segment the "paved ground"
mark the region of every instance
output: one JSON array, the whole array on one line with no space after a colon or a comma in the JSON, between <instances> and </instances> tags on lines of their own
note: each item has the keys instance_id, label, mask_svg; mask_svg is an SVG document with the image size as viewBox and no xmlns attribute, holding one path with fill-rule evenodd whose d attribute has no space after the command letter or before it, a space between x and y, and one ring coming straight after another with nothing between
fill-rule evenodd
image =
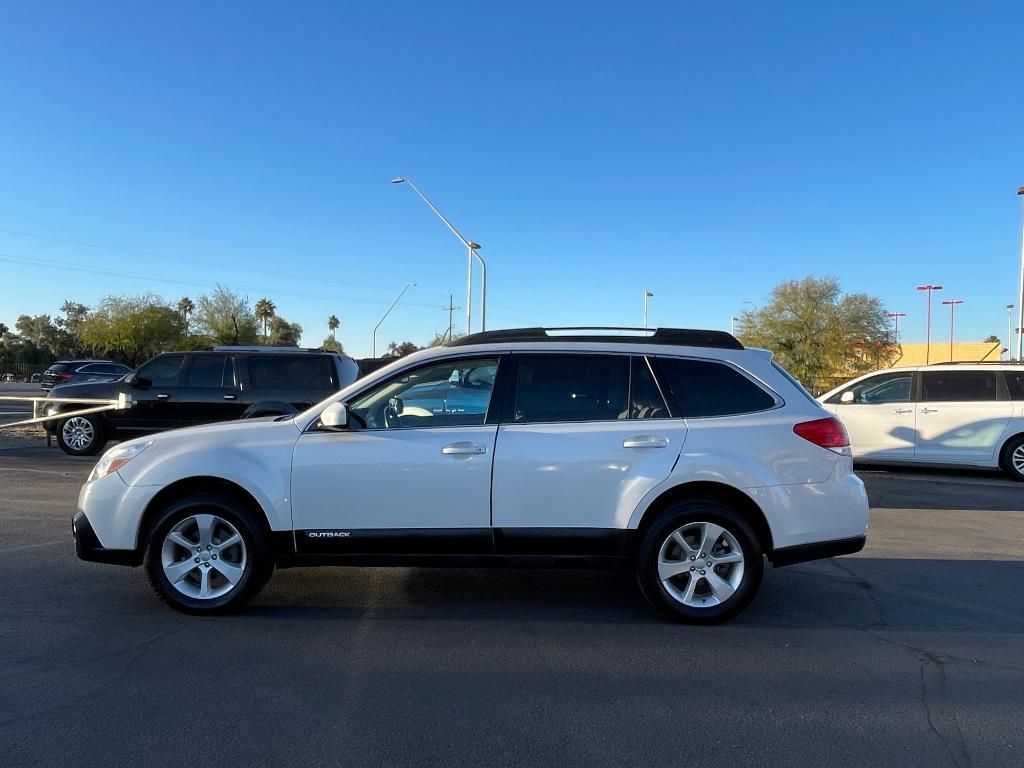
<instances>
[{"instance_id":1,"label":"paved ground","mask_svg":"<svg viewBox=\"0 0 1024 768\"><path fill-rule=\"evenodd\" d=\"M17 402L0 399L0 425L11 423L32 417L32 406L30 402ZM0 382L0 397L15 397L20 398L45 396L46 393L41 390L39 384L32 384Z\"/></svg>"},{"instance_id":2,"label":"paved ground","mask_svg":"<svg viewBox=\"0 0 1024 768\"><path fill-rule=\"evenodd\" d=\"M991 474L863 471L874 505L869 546L861 555L768 571L759 599L729 625L701 629L665 623L647 609L630 578L620 573L333 569L280 571L249 611L221 619L190 619L164 608L149 591L141 571L79 562L73 557L68 516L91 461L71 459L33 439L0 439L0 740L3 766L320 766L530 766L979 766L1024 766L1024 487Z\"/></svg>"}]
</instances>

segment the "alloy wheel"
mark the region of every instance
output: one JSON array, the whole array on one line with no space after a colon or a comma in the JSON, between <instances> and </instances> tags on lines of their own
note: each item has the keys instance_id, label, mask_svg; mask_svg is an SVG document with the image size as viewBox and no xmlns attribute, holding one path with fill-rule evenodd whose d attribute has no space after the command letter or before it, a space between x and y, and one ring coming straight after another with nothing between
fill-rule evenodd
<instances>
[{"instance_id":1,"label":"alloy wheel","mask_svg":"<svg viewBox=\"0 0 1024 768\"><path fill-rule=\"evenodd\" d=\"M1011 455L1011 462L1014 469L1018 474L1024 476L1024 443L1020 443L1014 450Z\"/></svg>"},{"instance_id":2,"label":"alloy wheel","mask_svg":"<svg viewBox=\"0 0 1024 768\"><path fill-rule=\"evenodd\" d=\"M734 535L722 526L711 522L690 522L672 532L663 542L658 555L658 576L665 590L673 599L691 608L704 608L722 604L733 595L742 583L745 563L743 551Z\"/></svg>"},{"instance_id":3,"label":"alloy wheel","mask_svg":"<svg viewBox=\"0 0 1024 768\"><path fill-rule=\"evenodd\" d=\"M67 419L62 428L62 437L65 444L74 450L79 451L87 449L92 443L95 438L95 432L92 424L88 419L78 416Z\"/></svg>"},{"instance_id":4,"label":"alloy wheel","mask_svg":"<svg viewBox=\"0 0 1024 768\"><path fill-rule=\"evenodd\" d=\"M163 572L168 581L178 592L193 599L208 600L224 596L236 587L245 573L247 554L245 542L235 526L223 518L213 514L197 514L186 518L176 524L165 536L161 552L161 560Z\"/></svg>"}]
</instances>

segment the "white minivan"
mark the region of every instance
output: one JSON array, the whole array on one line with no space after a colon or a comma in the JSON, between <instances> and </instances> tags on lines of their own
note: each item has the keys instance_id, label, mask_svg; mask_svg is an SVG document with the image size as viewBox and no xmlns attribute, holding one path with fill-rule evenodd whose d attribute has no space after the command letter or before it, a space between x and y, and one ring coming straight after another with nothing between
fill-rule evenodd
<instances>
[{"instance_id":1,"label":"white minivan","mask_svg":"<svg viewBox=\"0 0 1024 768\"><path fill-rule=\"evenodd\" d=\"M897 368L866 374L819 397L826 408L840 416L849 432L854 459L884 463L944 464L994 468L999 467L1016 480L1024 480L1024 366L1011 364L953 364Z\"/></svg>"}]
</instances>

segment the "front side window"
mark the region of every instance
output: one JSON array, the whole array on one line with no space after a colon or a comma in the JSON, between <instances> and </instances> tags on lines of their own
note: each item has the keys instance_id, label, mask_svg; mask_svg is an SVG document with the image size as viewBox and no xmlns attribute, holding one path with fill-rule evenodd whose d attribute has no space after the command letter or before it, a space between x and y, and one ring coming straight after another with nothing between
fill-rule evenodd
<instances>
[{"instance_id":1,"label":"front side window","mask_svg":"<svg viewBox=\"0 0 1024 768\"><path fill-rule=\"evenodd\" d=\"M852 403L865 404L876 404L910 402L912 395L913 373L905 370L904 372L882 374L870 377L844 390L852 392L854 397ZM841 402L842 392L829 399L830 403Z\"/></svg>"},{"instance_id":2,"label":"front side window","mask_svg":"<svg viewBox=\"0 0 1024 768\"><path fill-rule=\"evenodd\" d=\"M195 355L192 360L187 379L187 386L195 388L219 388L224 386L225 371L227 367L228 358L224 355Z\"/></svg>"},{"instance_id":3,"label":"front side window","mask_svg":"<svg viewBox=\"0 0 1024 768\"><path fill-rule=\"evenodd\" d=\"M935 371L922 373L922 392L921 401L926 402L996 401L997 397L996 371Z\"/></svg>"},{"instance_id":4,"label":"front side window","mask_svg":"<svg viewBox=\"0 0 1024 768\"><path fill-rule=\"evenodd\" d=\"M627 419L630 368L630 358L626 356L610 356L579 354L539 354L535 355L522 355L519 359L513 419L514 423L528 423L606 421Z\"/></svg>"},{"instance_id":5,"label":"front side window","mask_svg":"<svg viewBox=\"0 0 1024 768\"><path fill-rule=\"evenodd\" d=\"M253 389L285 389L328 392L334 391L333 362L327 355L300 355L268 353L259 355L254 355L248 358L248 368L250 384Z\"/></svg>"},{"instance_id":6,"label":"front side window","mask_svg":"<svg viewBox=\"0 0 1024 768\"><path fill-rule=\"evenodd\" d=\"M665 384L678 407L682 417L695 418L735 415L766 410L775 407L776 401L774 397L738 371L728 365L711 361L667 357L658 359Z\"/></svg>"},{"instance_id":7,"label":"front side window","mask_svg":"<svg viewBox=\"0 0 1024 768\"><path fill-rule=\"evenodd\" d=\"M479 426L485 423L497 374L499 362L496 357L452 360L428 365L403 372L370 391L359 396L348 404L348 411L356 423L368 429L381 429L466 426Z\"/></svg>"},{"instance_id":8,"label":"front side window","mask_svg":"<svg viewBox=\"0 0 1024 768\"><path fill-rule=\"evenodd\" d=\"M143 365L139 370L139 378L147 380L152 387L172 387L178 385L179 372L184 359L183 355L172 355L161 356Z\"/></svg>"}]
</instances>

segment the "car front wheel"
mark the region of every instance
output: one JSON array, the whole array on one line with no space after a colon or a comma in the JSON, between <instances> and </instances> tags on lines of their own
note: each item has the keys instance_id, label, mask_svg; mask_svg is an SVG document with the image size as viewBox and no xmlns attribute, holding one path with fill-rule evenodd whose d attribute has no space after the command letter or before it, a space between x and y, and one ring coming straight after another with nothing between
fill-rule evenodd
<instances>
[{"instance_id":1,"label":"car front wheel","mask_svg":"<svg viewBox=\"0 0 1024 768\"><path fill-rule=\"evenodd\" d=\"M736 615L748 605L755 595L763 575L763 554L756 536L741 515L726 505L710 500L691 500L672 505L661 512L647 529L640 543L637 565L638 580L643 593L654 606L671 618L682 622L704 624L721 622Z\"/></svg>"},{"instance_id":2,"label":"car front wheel","mask_svg":"<svg viewBox=\"0 0 1024 768\"><path fill-rule=\"evenodd\" d=\"M217 493L199 493L171 502L151 528L146 547L145 566L150 583L161 599L176 610L193 614L212 614L229 612L243 605L261 590L273 570L273 562L265 533L251 511L231 496Z\"/></svg>"},{"instance_id":3,"label":"car front wheel","mask_svg":"<svg viewBox=\"0 0 1024 768\"><path fill-rule=\"evenodd\" d=\"M1019 481L1024 481L1024 436L1018 436L1007 443L1002 451L1000 464L1004 472L1012 478Z\"/></svg>"},{"instance_id":4,"label":"car front wheel","mask_svg":"<svg viewBox=\"0 0 1024 768\"><path fill-rule=\"evenodd\" d=\"M83 416L73 416L58 422L56 434L58 444L65 453L75 456L95 455L102 449L106 442L106 438L102 422L96 415L85 415Z\"/></svg>"}]
</instances>

